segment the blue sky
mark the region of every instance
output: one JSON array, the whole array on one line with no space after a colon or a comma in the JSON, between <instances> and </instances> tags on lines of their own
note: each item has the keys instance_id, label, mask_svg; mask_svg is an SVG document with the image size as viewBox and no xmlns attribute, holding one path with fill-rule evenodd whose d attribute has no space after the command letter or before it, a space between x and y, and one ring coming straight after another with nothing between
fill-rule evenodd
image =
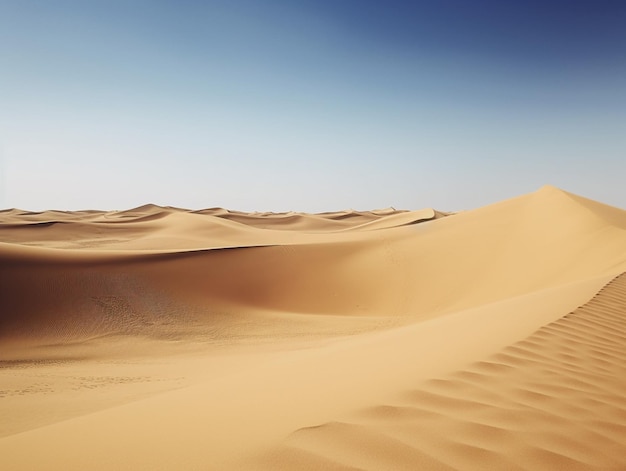
<instances>
[{"instance_id":1,"label":"blue sky","mask_svg":"<svg viewBox=\"0 0 626 471\"><path fill-rule=\"evenodd\" d=\"M405 208L469 209L534 190L547 183L626 209L626 3L621 1L447 0L414 2L357 0L73 1L0 0L0 207L76 209L84 208L123 209L148 202L193 208L220 206L239 210L320 211L349 208L366 209L390 206Z\"/></svg>"}]
</instances>

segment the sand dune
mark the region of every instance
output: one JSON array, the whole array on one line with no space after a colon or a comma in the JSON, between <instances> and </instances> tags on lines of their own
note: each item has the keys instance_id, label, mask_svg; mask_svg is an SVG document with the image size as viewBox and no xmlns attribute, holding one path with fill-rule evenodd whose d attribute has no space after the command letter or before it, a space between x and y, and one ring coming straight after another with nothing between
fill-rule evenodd
<instances>
[{"instance_id":1,"label":"sand dune","mask_svg":"<svg viewBox=\"0 0 626 471\"><path fill-rule=\"evenodd\" d=\"M529 337L450 375L417 383L416 388L401 392L394 402L370 406L341 419L298 429L279 448L268 455L268 469L406 469L515 469L526 470L581 469L626 469L625 441L626 431L626 341L626 273L611 282L587 303L564 317L541 328Z\"/></svg>"},{"instance_id":2,"label":"sand dune","mask_svg":"<svg viewBox=\"0 0 626 471\"><path fill-rule=\"evenodd\" d=\"M382 210L321 213L245 213L217 208L195 211L147 204L127 211L29 212L16 209L0 211L0 456L14 469L625 469L626 443L626 326L626 212L549 186L532 193L474 210L449 215L430 209L415 211Z\"/></svg>"}]
</instances>

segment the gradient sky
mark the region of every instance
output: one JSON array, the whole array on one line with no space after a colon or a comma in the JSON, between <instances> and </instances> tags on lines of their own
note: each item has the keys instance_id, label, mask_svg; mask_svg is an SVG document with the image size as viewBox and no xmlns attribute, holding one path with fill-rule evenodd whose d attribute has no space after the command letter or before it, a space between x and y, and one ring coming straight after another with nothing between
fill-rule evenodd
<instances>
[{"instance_id":1,"label":"gradient sky","mask_svg":"<svg viewBox=\"0 0 626 471\"><path fill-rule=\"evenodd\" d=\"M626 1L445 0L415 1L328 0L218 0L214 1L114 0L0 0L0 206L30 209L124 209L149 202L191 208L220 206L238 210L312 211L393 207L415 209L429 206L444 210L468 209L532 191L547 183L626 209Z\"/></svg>"}]
</instances>

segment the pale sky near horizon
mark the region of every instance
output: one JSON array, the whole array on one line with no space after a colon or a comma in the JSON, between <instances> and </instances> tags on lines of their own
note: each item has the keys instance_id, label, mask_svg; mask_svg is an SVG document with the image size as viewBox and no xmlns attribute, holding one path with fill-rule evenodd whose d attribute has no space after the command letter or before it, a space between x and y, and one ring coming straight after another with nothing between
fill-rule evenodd
<instances>
[{"instance_id":1,"label":"pale sky near horizon","mask_svg":"<svg viewBox=\"0 0 626 471\"><path fill-rule=\"evenodd\" d=\"M73 1L0 0L0 208L47 209L124 209L147 203L193 208L218 206L247 211L320 211L346 209L401 208L469 209L532 191L547 183L626 210L626 2L603 0L472 0L389 1L355 0L191 0Z\"/></svg>"}]
</instances>

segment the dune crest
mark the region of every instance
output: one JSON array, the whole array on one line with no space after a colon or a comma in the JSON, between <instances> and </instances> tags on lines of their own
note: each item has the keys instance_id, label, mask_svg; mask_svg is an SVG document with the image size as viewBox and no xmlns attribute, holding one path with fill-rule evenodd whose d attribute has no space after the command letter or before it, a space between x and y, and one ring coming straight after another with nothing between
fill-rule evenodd
<instances>
[{"instance_id":1,"label":"dune crest","mask_svg":"<svg viewBox=\"0 0 626 471\"><path fill-rule=\"evenodd\" d=\"M492 469L546 470L561 469L622 469L626 467L626 457L623 453L626 425L626 273L606 284L589 302L558 320L542 327L529 337L450 375L418 383L416 389L402 392L394 403L369 406L344 419L299 429L291 434L282 446L267 455L267 470L277 466L287 469L344 469L351 466L361 469L453 469L475 470Z\"/></svg>"},{"instance_id":2,"label":"dune crest","mask_svg":"<svg viewBox=\"0 0 626 471\"><path fill-rule=\"evenodd\" d=\"M534 192L477 209L456 213L388 208L369 211L251 213L215 208L193 210L150 204L123 211L0 211L0 430L0 456L7 469L97 470L124 469L502 469L622 469L626 467L626 346L626 212L547 185Z\"/></svg>"}]
</instances>

